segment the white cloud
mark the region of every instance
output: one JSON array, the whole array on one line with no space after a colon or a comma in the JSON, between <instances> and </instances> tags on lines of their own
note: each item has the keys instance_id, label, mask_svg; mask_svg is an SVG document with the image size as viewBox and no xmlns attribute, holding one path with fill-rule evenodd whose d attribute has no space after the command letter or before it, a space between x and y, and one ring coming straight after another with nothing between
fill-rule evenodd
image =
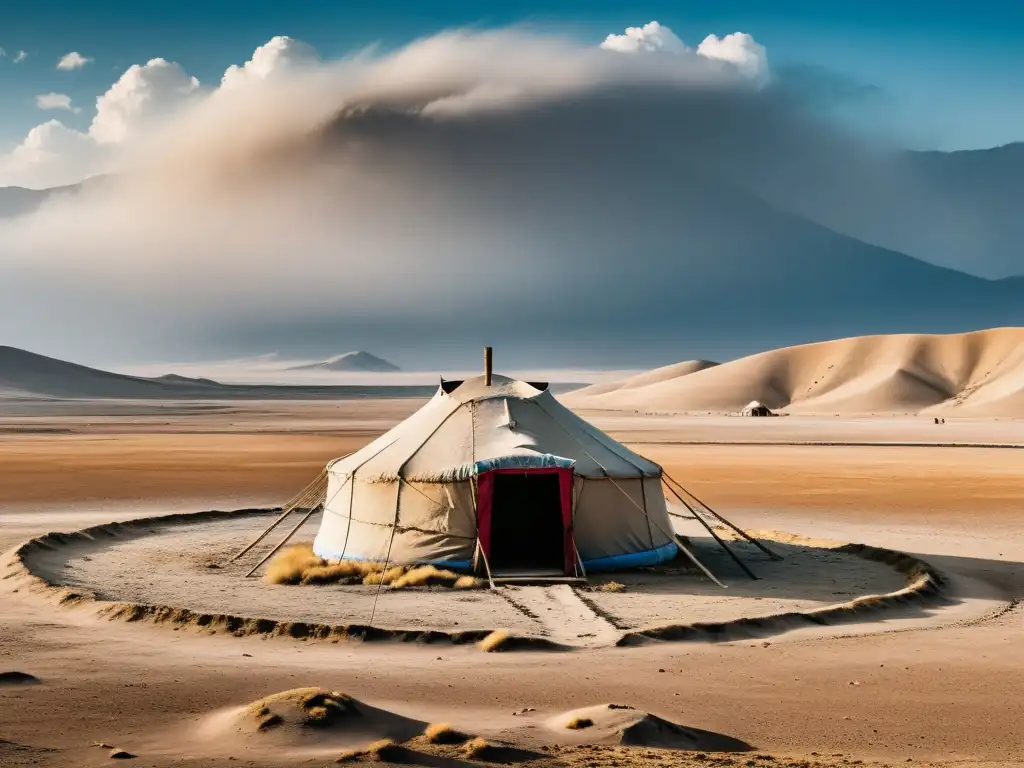
<instances>
[{"instance_id":1,"label":"white cloud","mask_svg":"<svg viewBox=\"0 0 1024 768\"><path fill-rule=\"evenodd\" d=\"M629 84L669 84L679 87L701 82L719 82L724 87L762 77L767 70L764 49L745 33L706 38L696 50L687 47L669 28L655 21L606 38L600 48L628 55L615 56L559 38L503 32L485 33L450 32L422 40L385 57L368 54L325 67L315 48L294 38L278 35L257 48L247 62L226 69L219 88L208 92L178 64L159 58L129 68L96 102L96 113L87 132L78 132L54 121L41 126L8 156L0 156L0 185L15 183L41 187L59 176L64 184L78 174L115 170L139 160L148 166L161 162L166 153L149 151L152 144L182 147L216 144L225 164L228 156L238 158L242 168L249 153L262 149L273 131L308 132L310 123L329 120L339 110L352 105L338 101L337 93L345 92L353 104L359 104L362 92L389 93L387 97L400 102L414 92L430 93L428 101L416 104L413 110L438 120L504 109L572 94L594 82ZM42 109L75 109L63 94L44 94L36 101ZM200 106L186 128L162 127L193 104ZM61 68L79 67L89 60L74 51L61 59ZM260 95L271 81L284 83L277 96ZM231 105L212 103L209 94L230 94ZM268 109L281 111L274 122L264 118ZM59 172L62 152L68 153L64 170ZM529 50L529 56L520 55L517 45ZM31 176L34 164L39 168L38 179ZM277 98L284 106L266 106Z\"/></svg>"},{"instance_id":2,"label":"white cloud","mask_svg":"<svg viewBox=\"0 0 1024 768\"><path fill-rule=\"evenodd\" d=\"M175 112L197 94L200 85L197 79L188 75L179 64L156 57L144 65L132 65L111 88L97 99L97 112L88 134L100 144L115 144L124 141L159 119Z\"/></svg>"},{"instance_id":3,"label":"white cloud","mask_svg":"<svg viewBox=\"0 0 1024 768\"><path fill-rule=\"evenodd\" d=\"M87 132L77 131L54 119L34 128L12 152L0 156L0 185L19 185L37 188L73 183L93 174L109 171L117 158L110 148L127 144L192 100L199 92L200 84L177 64L154 58L145 65L133 65L97 101L95 115ZM65 94L51 93L37 96L36 103L40 109L67 109L78 111Z\"/></svg>"},{"instance_id":4,"label":"white cloud","mask_svg":"<svg viewBox=\"0 0 1024 768\"><path fill-rule=\"evenodd\" d=\"M707 60L727 64L754 82L763 82L768 76L768 65L766 51L750 34L739 32L729 34L721 38L713 34L707 36L693 52L672 30L656 21L652 21L641 27L628 27L623 35L609 34L600 47L604 49L624 53L646 53L695 54Z\"/></svg>"},{"instance_id":5,"label":"white cloud","mask_svg":"<svg viewBox=\"0 0 1024 768\"><path fill-rule=\"evenodd\" d=\"M16 54L13 59L13 63L17 64L23 62L28 56L27 52L23 50L19 50Z\"/></svg>"},{"instance_id":6,"label":"white cloud","mask_svg":"<svg viewBox=\"0 0 1024 768\"><path fill-rule=\"evenodd\" d=\"M25 139L10 153L0 157L0 182L4 185L16 185L41 188L75 183L101 170L101 158L95 143L87 135L66 126L58 120L51 120L30 130Z\"/></svg>"},{"instance_id":7,"label":"white cloud","mask_svg":"<svg viewBox=\"0 0 1024 768\"><path fill-rule=\"evenodd\" d=\"M156 57L143 65L133 65L97 100L95 116L87 132L78 132L55 120L37 127L8 155L0 157L0 185L17 184L34 187L70 183L90 174L108 169L102 164L114 162L116 155L103 148L126 146L189 104L198 101L202 93L199 81L190 75L177 63ZM287 74L311 68L322 61L314 48L293 38L278 36L256 49L249 61L241 66L232 66L224 73L223 86L225 90L236 89L245 83L258 83L277 79ZM36 103L40 109L64 109L78 111L65 94L50 93L37 96ZM73 51L62 58L58 67L65 70L80 67L91 60Z\"/></svg>"},{"instance_id":8,"label":"white cloud","mask_svg":"<svg viewBox=\"0 0 1024 768\"><path fill-rule=\"evenodd\" d=\"M0 58L2 58L6 56L6 51L4 48L0 47Z\"/></svg>"},{"instance_id":9,"label":"white cloud","mask_svg":"<svg viewBox=\"0 0 1024 768\"><path fill-rule=\"evenodd\" d=\"M57 69L67 71L82 68L93 59L85 57L76 51L72 51L62 57L57 64Z\"/></svg>"},{"instance_id":10,"label":"white cloud","mask_svg":"<svg viewBox=\"0 0 1024 768\"><path fill-rule=\"evenodd\" d=\"M675 35L670 28L662 25L657 21L652 21L641 27L628 27L623 35L609 34L601 45L603 49L626 53L643 52L655 52L682 53L689 50L682 40Z\"/></svg>"},{"instance_id":11,"label":"white cloud","mask_svg":"<svg viewBox=\"0 0 1024 768\"><path fill-rule=\"evenodd\" d=\"M234 88L253 81L266 81L297 70L306 69L321 64L321 59L316 49L306 43L287 36L276 36L255 50L251 58L242 66L232 65L227 69L222 79L222 88Z\"/></svg>"},{"instance_id":12,"label":"white cloud","mask_svg":"<svg viewBox=\"0 0 1024 768\"><path fill-rule=\"evenodd\" d=\"M768 76L768 66L765 48L761 45L749 34L737 32L719 38L713 34L707 36L697 48L697 53L706 58L726 62L734 66L743 74L759 81Z\"/></svg>"},{"instance_id":13,"label":"white cloud","mask_svg":"<svg viewBox=\"0 0 1024 768\"><path fill-rule=\"evenodd\" d=\"M51 93L36 95L35 100L36 106L42 110L65 110L72 111L76 113L82 111L72 106L71 97L65 94L51 92Z\"/></svg>"}]
</instances>

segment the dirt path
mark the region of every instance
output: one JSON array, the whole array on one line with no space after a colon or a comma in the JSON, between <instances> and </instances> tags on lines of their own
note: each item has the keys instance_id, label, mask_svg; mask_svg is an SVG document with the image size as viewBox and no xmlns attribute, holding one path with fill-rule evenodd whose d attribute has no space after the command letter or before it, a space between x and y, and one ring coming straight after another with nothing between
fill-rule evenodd
<instances>
[{"instance_id":1,"label":"dirt path","mask_svg":"<svg viewBox=\"0 0 1024 768\"><path fill-rule=\"evenodd\" d=\"M614 645L621 633L607 620L599 615L579 597L569 585L544 586L505 587L502 595L522 612L542 623L544 635L561 644L579 647L594 647Z\"/></svg>"}]
</instances>

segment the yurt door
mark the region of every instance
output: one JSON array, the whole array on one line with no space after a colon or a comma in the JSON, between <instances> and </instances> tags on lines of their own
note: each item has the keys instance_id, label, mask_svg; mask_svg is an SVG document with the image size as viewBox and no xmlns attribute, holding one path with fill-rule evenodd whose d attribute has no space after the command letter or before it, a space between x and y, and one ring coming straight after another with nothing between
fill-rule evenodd
<instances>
[{"instance_id":1,"label":"yurt door","mask_svg":"<svg viewBox=\"0 0 1024 768\"><path fill-rule=\"evenodd\" d=\"M478 475L478 524L481 546L486 554L491 570L496 574L564 574L573 572L574 551L572 542L571 507L572 470L558 468L516 469L491 470Z\"/></svg>"}]
</instances>

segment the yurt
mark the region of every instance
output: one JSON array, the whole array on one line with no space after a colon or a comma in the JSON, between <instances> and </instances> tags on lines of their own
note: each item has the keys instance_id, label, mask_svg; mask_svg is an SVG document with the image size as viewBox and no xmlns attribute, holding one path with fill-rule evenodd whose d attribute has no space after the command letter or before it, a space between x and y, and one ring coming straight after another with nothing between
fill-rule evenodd
<instances>
[{"instance_id":1,"label":"yurt","mask_svg":"<svg viewBox=\"0 0 1024 768\"><path fill-rule=\"evenodd\" d=\"M759 401L755 400L749 403L742 409L741 413L743 416L762 417L766 417L775 415L768 407Z\"/></svg>"},{"instance_id":2,"label":"yurt","mask_svg":"<svg viewBox=\"0 0 1024 768\"><path fill-rule=\"evenodd\" d=\"M462 381L443 381L430 401L405 421L356 453L328 464L322 521L313 546L316 554L328 560L371 560L402 564L422 563L495 574L540 573L579 575L587 572L657 564L674 558L678 552L661 486L662 468L623 446L561 405L543 385L487 374Z\"/></svg>"}]
</instances>

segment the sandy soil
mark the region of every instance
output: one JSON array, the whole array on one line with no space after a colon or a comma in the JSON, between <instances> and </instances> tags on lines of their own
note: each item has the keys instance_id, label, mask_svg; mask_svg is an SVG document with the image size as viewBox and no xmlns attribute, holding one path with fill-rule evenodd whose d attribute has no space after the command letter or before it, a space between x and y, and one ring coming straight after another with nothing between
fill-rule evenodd
<instances>
[{"instance_id":1,"label":"sandy soil","mask_svg":"<svg viewBox=\"0 0 1024 768\"><path fill-rule=\"evenodd\" d=\"M343 691L379 708L424 722L446 721L490 740L509 740L540 755L534 765L674 764L652 750L595 752L565 745L539 749L546 722L568 711L616 701L688 728L723 734L786 761L836 765L851 760L1017 766L1024 752L1024 711L1014 705L1024 687L1024 613L1024 539L1022 454L1014 449L675 444L716 430L699 419L649 425L637 415L617 430L707 501L742 525L904 549L932 562L950 576L960 602L991 606L936 627L885 623L868 632L792 632L765 642L654 644L633 648L598 648L567 654L483 654L471 647L299 642L288 638L211 636L154 626L100 620L87 611L58 609L24 590L0 598L0 671L21 671L40 678L37 686L0 686L0 764L96 765L108 762L108 750L90 746L97 740L138 753L138 765L278 765L290 762L282 751L251 749L213 757L182 735L196 732L216 714L301 685ZM313 476L324 460L370 439L365 424L346 434L344 408L333 418L296 407L294 426L278 403L275 416L247 412L250 427L238 428L222 415L191 416L181 433L130 423L142 416L86 416L72 427L76 434L8 434L0 440L0 549L33 534L158 511L283 501ZM824 419L806 431L861 443L859 427ZM897 442L920 423L894 420L872 430ZM36 416L33 428L65 429L67 419ZM739 427L728 436L737 442L766 442L756 431L745 437ZM675 764L730 764L673 756ZM1006 438L995 425L991 439L964 441L1000 443ZM372 416L383 423L389 406L376 404ZM392 413L395 422L411 407L405 402ZM969 428L984 438L982 421Z\"/></svg>"}]
</instances>

